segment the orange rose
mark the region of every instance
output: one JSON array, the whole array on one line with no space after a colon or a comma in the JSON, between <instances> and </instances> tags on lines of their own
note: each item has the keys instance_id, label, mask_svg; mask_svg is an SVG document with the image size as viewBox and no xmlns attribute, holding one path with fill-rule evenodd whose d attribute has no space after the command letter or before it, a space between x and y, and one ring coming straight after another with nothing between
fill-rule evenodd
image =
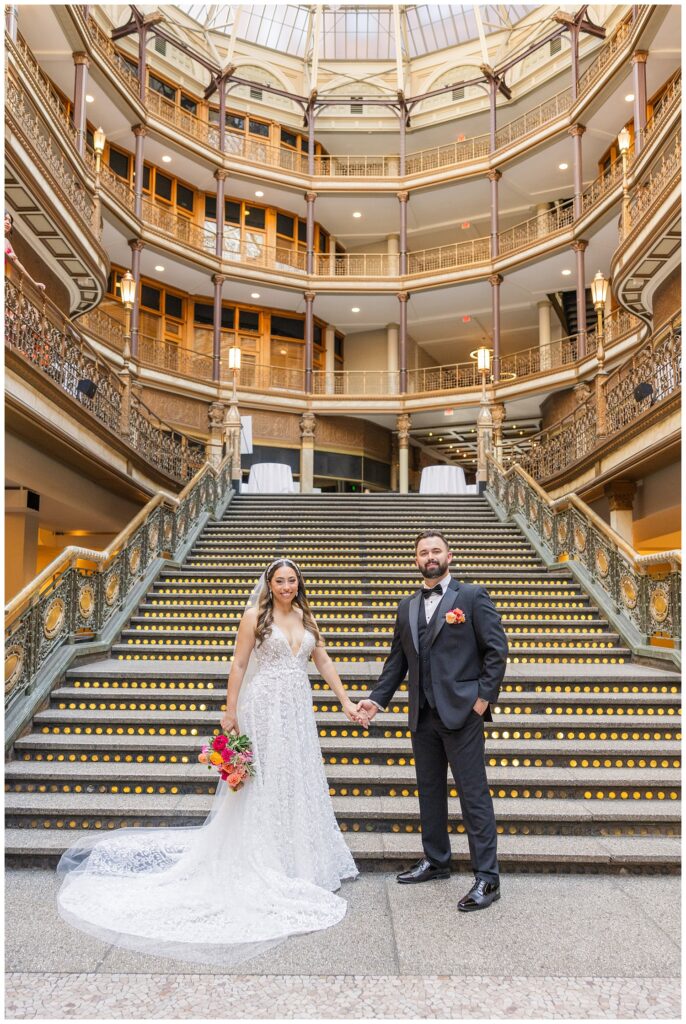
<instances>
[{"instance_id":1,"label":"orange rose","mask_svg":"<svg viewBox=\"0 0 686 1024\"><path fill-rule=\"evenodd\" d=\"M209 755L210 762L214 765L221 765L223 760L220 754L214 751Z\"/></svg>"},{"instance_id":2,"label":"orange rose","mask_svg":"<svg viewBox=\"0 0 686 1024\"><path fill-rule=\"evenodd\" d=\"M445 617L448 624L453 624L457 622L457 615L452 611L447 612Z\"/></svg>"}]
</instances>

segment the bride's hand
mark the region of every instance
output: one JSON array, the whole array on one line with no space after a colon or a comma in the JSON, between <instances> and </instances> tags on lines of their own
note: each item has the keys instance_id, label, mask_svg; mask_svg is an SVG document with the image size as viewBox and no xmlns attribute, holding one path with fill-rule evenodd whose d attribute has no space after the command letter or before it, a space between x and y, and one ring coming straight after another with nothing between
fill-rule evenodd
<instances>
[{"instance_id":1,"label":"bride's hand","mask_svg":"<svg viewBox=\"0 0 686 1024\"><path fill-rule=\"evenodd\" d=\"M236 712L234 711L226 710L222 715L221 722L221 726L225 733L230 733L234 732L240 735L240 731Z\"/></svg>"}]
</instances>

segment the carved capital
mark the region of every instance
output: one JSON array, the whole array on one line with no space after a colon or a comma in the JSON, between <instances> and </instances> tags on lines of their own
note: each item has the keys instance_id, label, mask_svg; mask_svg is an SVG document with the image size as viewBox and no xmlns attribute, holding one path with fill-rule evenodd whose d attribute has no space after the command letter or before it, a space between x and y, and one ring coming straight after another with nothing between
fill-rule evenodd
<instances>
[{"instance_id":1,"label":"carved capital","mask_svg":"<svg viewBox=\"0 0 686 1024\"><path fill-rule=\"evenodd\" d=\"M300 419L300 433L301 439L314 439L316 420L314 413L310 412L304 412Z\"/></svg>"},{"instance_id":2,"label":"carved capital","mask_svg":"<svg viewBox=\"0 0 686 1024\"><path fill-rule=\"evenodd\" d=\"M490 275L488 279L490 284L494 287L498 287L503 281L503 276L499 274Z\"/></svg>"},{"instance_id":3,"label":"carved capital","mask_svg":"<svg viewBox=\"0 0 686 1024\"><path fill-rule=\"evenodd\" d=\"M646 63L649 54L648 51L642 50L636 50L631 56L632 63Z\"/></svg>"},{"instance_id":4,"label":"carved capital","mask_svg":"<svg viewBox=\"0 0 686 1024\"><path fill-rule=\"evenodd\" d=\"M208 411L208 417L210 430L221 430L224 424L225 408L221 402L214 402L210 404Z\"/></svg>"},{"instance_id":5,"label":"carved capital","mask_svg":"<svg viewBox=\"0 0 686 1024\"><path fill-rule=\"evenodd\" d=\"M317 198L317 193L313 191L308 191L305 193L306 203L314 203Z\"/></svg>"},{"instance_id":6,"label":"carved capital","mask_svg":"<svg viewBox=\"0 0 686 1024\"><path fill-rule=\"evenodd\" d=\"M401 203L407 203L409 199L409 191L401 191L397 193L397 197Z\"/></svg>"},{"instance_id":7,"label":"carved capital","mask_svg":"<svg viewBox=\"0 0 686 1024\"><path fill-rule=\"evenodd\" d=\"M77 51L72 54L74 65L82 65L88 68L90 64L90 60L86 52L81 51Z\"/></svg>"},{"instance_id":8,"label":"carved capital","mask_svg":"<svg viewBox=\"0 0 686 1024\"><path fill-rule=\"evenodd\" d=\"M405 303L407 302L409 297L409 293L405 291L397 293L397 297L398 299L401 303Z\"/></svg>"},{"instance_id":9,"label":"carved capital","mask_svg":"<svg viewBox=\"0 0 686 1024\"><path fill-rule=\"evenodd\" d=\"M496 181L496 182L502 178L502 173L497 169L491 169L487 171L487 176L490 181Z\"/></svg>"},{"instance_id":10,"label":"carved capital","mask_svg":"<svg viewBox=\"0 0 686 1024\"><path fill-rule=\"evenodd\" d=\"M572 242L572 250L575 252L584 252L587 248L589 244L587 240L579 239Z\"/></svg>"},{"instance_id":11,"label":"carved capital","mask_svg":"<svg viewBox=\"0 0 686 1024\"><path fill-rule=\"evenodd\" d=\"M316 297L316 293L311 291L304 292L304 297L307 303L312 303Z\"/></svg>"},{"instance_id":12,"label":"carved capital","mask_svg":"<svg viewBox=\"0 0 686 1024\"><path fill-rule=\"evenodd\" d=\"M396 423L398 438L398 442L399 448L407 448L409 443L409 436L411 424L411 415L404 413L397 415Z\"/></svg>"},{"instance_id":13,"label":"carved capital","mask_svg":"<svg viewBox=\"0 0 686 1024\"><path fill-rule=\"evenodd\" d=\"M214 176L217 181L225 181L229 176L229 171L223 168L219 168L214 171Z\"/></svg>"},{"instance_id":14,"label":"carved capital","mask_svg":"<svg viewBox=\"0 0 686 1024\"><path fill-rule=\"evenodd\" d=\"M572 136L582 136L586 131L586 127L580 123L576 123L568 128L568 133Z\"/></svg>"},{"instance_id":15,"label":"carved capital","mask_svg":"<svg viewBox=\"0 0 686 1024\"><path fill-rule=\"evenodd\" d=\"M132 131L135 137L143 137L147 135L148 131L145 125L141 124L137 124L132 127Z\"/></svg>"},{"instance_id":16,"label":"carved capital","mask_svg":"<svg viewBox=\"0 0 686 1024\"><path fill-rule=\"evenodd\" d=\"M505 419L506 412L504 403L495 403L490 406L493 425L495 429L500 429Z\"/></svg>"},{"instance_id":17,"label":"carved capital","mask_svg":"<svg viewBox=\"0 0 686 1024\"><path fill-rule=\"evenodd\" d=\"M621 479L613 481L605 486L604 491L605 495L608 499L610 511L626 511L633 510L633 502L636 490L636 483L632 480Z\"/></svg>"},{"instance_id":18,"label":"carved capital","mask_svg":"<svg viewBox=\"0 0 686 1024\"><path fill-rule=\"evenodd\" d=\"M145 242L141 239L129 239L128 243L132 251L141 252L145 246Z\"/></svg>"},{"instance_id":19,"label":"carved capital","mask_svg":"<svg viewBox=\"0 0 686 1024\"><path fill-rule=\"evenodd\" d=\"M583 382L573 387L573 392L576 400L577 406L580 406L591 397L591 388L589 384L585 382Z\"/></svg>"},{"instance_id":20,"label":"carved capital","mask_svg":"<svg viewBox=\"0 0 686 1024\"><path fill-rule=\"evenodd\" d=\"M221 286L227 280L226 276L218 274L213 274L211 279L214 285L218 285Z\"/></svg>"}]
</instances>

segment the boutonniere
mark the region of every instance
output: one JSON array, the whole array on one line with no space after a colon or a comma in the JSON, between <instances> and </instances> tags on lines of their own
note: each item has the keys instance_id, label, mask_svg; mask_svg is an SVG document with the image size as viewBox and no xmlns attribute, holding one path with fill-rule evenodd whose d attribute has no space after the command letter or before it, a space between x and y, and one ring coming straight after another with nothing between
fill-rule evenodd
<instances>
[{"instance_id":1,"label":"boutonniere","mask_svg":"<svg viewBox=\"0 0 686 1024\"><path fill-rule=\"evenodd\" d=\"M456 607L446 613L445 619L448 624L460 624L465 622L466 618L464 613L460 608Z\"/></svg>"}]
</instances>

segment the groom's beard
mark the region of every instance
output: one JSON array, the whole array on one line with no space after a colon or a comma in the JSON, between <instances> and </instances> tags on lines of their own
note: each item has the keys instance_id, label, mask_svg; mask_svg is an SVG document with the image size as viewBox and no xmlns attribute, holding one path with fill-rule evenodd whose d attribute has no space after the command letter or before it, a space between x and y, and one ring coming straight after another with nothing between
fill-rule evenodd
<instances>
[{"instance_id":1,"label":"groom's beard","mask_svg":"<svg viewBox=\"0 0 686 1024\"><path fill-rule=\"evenodd\" d=\"M429 580L440 578L445 575L445 574L448 569L448 560L444 561L438 561L435 563L427 566L420 570L424 579Z\"/></svg>"}]
</instances>

